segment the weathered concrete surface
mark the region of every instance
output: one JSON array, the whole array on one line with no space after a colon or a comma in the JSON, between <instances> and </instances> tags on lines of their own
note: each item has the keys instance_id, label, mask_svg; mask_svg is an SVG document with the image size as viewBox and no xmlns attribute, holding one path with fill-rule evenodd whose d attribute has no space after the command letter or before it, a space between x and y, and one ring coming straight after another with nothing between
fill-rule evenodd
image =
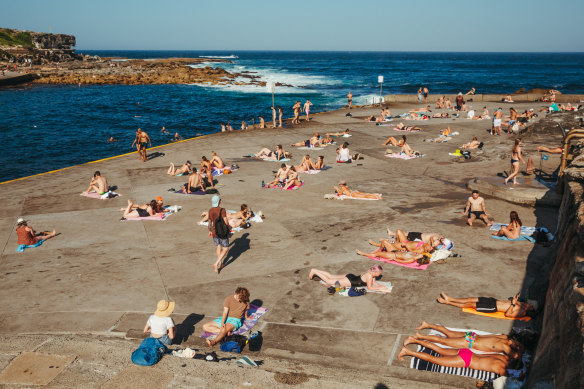
<instances>
[{"instance_id":1,"label":"weathered concrete surface","mask_svg":"<svg viewBox=\"0 0 584 389\"><path fill-rule=\"evenodd\" d=\"M468 181L467 187L472 190L477 190L481 193L506 200L513 203L529 205L545 205L558 207L561 203L562 197L556 193L555 189L550 189L538 181L534 175L526 175L528 176L516 178L519 186L513 186L512 181L505 185L499 177L477 177Z\"/></svg>"},{"instance_id":2,"label":"weathered concrete surface","mask_svg":"<svg viewBox=\"0 0 584 389\"><path fill-rule=\"evenodd\" d=\"M0 211L0 281L4 286L0 296L1 331L12 340L31 333L50 337L38 352L56 343L51 352L62 353L81 342L81 333L92 334L81 349L105 342L109 345L88 366L83 360L57 378L63 388L75 381L97 388L130 364L129 357L146 320L160 298L176 300L175 322L182 324L182 343L202 349L201 323L220 314L222 300L240 284L249 288L254 302L270 309L256 328L263 331L264 345L260 351L247 354L266 363L249 375L228 363L215 365L166 357L157 368L173 370L172 387L197 386L239 386L248 379L261 386L277 386L276 372L309 374L305 387L366 386L381 382L401 387L444 385L451 387L473 386L472 380L408 370L408 362L394 358L406 335L412 335L421 320L494 332L508 332L513 323L466 314L434 302L441 289L454 296L489 295L505 298L521 290L536 298L549 260L549 249L524 242L513 243L491 240L489 231L481 222L467 228L461 213L469 193L464 184L475 176L494 176L507 168L512 139L506 136L489 137L490 121L455 119L409 122L423 127L423 132L406 134L411 145L427 157L408 161L384 158L383 140L403 134L358 119L378 112L376 108L353 109L353 118L345 118L345 110L315 116L313 123L280 130L269 129L230 134L218 134L157 149L166 155L141 163L135 155L74 167L63 171L0 185L0 193L7 206ZM437 231L454 240L457 257L423 271L385 264L383 280L392 282L395 290L386 296L371 294L358 299L327 295L325 287L306 279L311 266L337 273L362 272L374 263L353 253L355 249L368 250L368 240L384 237L386 226L412 231ZM169 162L199 159L213 151L240 166L239 172L218 178L224 207L235 210L243 202L266 215L265 221L234 235L228 266L218 277L212 270L214 250L205 228L197 225L200 213L210 208L210 196L187 196L166 192L171 187L178 188L186 179L165 176ZM263 190L259 183L271 179L279 164L241 158L255 149L305 140L312 131L334 131L351 128L350 149L362 153L366 159L350 165L334 164L334 146L316 152L292 150L296 162L305 152L314 157L322 154L333 169L303 178L307 184L297 191ZM166 204L180 204L183 210L163 222L119 222L120 209L129 198L143 204L161 194ZM506 222L510 210L517 210L525 225L555 227L557 209L516 205L487 196L487 210L497 221ZM15 220L22 215L39 231L55 228L61 235L23 253L16 253ZM100 170L124 197L106 201L80 197L94 171ZM322 199L343 178L354 189L384 193L383 201L335 201ZM476 135L487 145L468 160L452 157L447 154ZM421 142L447 126L462 133L447 144ZM554 156L542 166L548 173L554 170L559 160ZM38 339L29 334L21 343L25 350ZM537 144L526 142L526 153L534 155ZM407 106L391 105L393 115L407 110ZM536 105L514 104L519 111ZM132 340L117 339L127 334Z\"/></svg>"}]
</instances>

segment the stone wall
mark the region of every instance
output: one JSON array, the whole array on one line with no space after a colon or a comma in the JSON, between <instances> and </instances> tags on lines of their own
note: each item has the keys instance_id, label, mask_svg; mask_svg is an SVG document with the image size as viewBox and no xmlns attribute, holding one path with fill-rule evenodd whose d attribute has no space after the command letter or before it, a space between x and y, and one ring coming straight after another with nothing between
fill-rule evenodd
<instances>
[{"instance_id":1,"label":"stone wall","mask_svg":"<svg viewBox=\"0 0 584 389\"><path fill-rule=\"evenodd\" d=\"M557 234L558 245L555 252L555 263L550 276L545 306L541 336L526 387L535 387L537 383L550 382L556 388L584 388L584 357L583 353L584 341L584 227L584 155L577 156L565 173L566 184L560 209Z\"/></svg>"},{"instance_id":2,"label":"stone wall","mask_svg":"<svg viewBox=\"0 0 584 389\"><path fill-rule=\"evenodd\" d=\"M72 35L31 32L32 41L35 48L38 49L66 50L71 50L76 43L76 38Z\"/></svg>"}]
</instances>

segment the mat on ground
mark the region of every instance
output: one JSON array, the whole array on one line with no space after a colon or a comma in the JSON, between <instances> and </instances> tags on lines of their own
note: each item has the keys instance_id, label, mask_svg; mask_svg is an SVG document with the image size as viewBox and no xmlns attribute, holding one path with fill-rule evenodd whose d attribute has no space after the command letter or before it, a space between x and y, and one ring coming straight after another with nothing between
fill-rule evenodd
<instances>
[{"instance_id":1,"label":"mat on ground","mask_svg":"<svg viewBox=\"0 0 584 389\"><path fill-rule=\"evenodd\" d=\"M387 294L392 292L393 286L391 282L387 281L377 281L377 283L385 287L385 290L371 290L366 287L362 287L365 289L366 293L370 293ZM349 292L349 288L344 288L341 290L337 293L339 296L350 297ZM333 286L328 284L322 280L321 279L318 283L326 287Z\"/></svg>"},{"instance_id":2,"label":"mat on ground","mask_svg":"<svg viewBox=\"0 0 584 389\"><path fill-rule=\"evenodd\" d=\"M424 157L424 154L419 154L410 156L404 153L398 152L400 153L393 153L385 154L385 157L389 158L402 159L407 160Z\"/></svg>"},{"instance_id":3,"label":"mat on ground","mask_svg":"<svg viewBox=\"0 0 584 389\"><path fill-rule=\"evenodd\" d=\"M108 191L103 194L101 194L94 192L86 193L82 193L79 195L90 198L106 200L108 199L117 197L122 195L112 191Z\"/></svg>"},{"instance_id":4,"label":"mat on ground","mask_svg":"<svg viewBox=\"0 0 584 389\"><path fill-rule=\"evenodd\" d=\"M288 188L287 190L294 190L298 189L304 185L306 183L302 181L301 181L300 185L295 185ZM262 188L267 189L283 189L283 187L275 186L269 186L267 185Z\"/></svg>"},{"instance_id":5,"label":"mat on ground","mask_svg":"<svg viewBox=\"0 0 584 389\"><path fill-rule=\"evenodd\" d=\"M531 320L531 317L512 318L510 317L505 316L504 312L500 312L488 313L476 311L475 309L471 308L462 308L463 312L477 315L482 316L489 317L497 319L516 320L524 321L527 322Z\"/></svg>"},{"instance_id":6,"label":"mat on ground","mask_svg":"<svg viewBox=\"0 0 584 389\"><path fill-rule=\"evenodd\" d=\"M347 199L358 200L379 200L381 199L362 198L357 198L349 196L344 195L332 194L325 194L324 197L326 199L330 199L343 200Z\"/></svg>"},{"instance_id":7,"label":"mat on ground","mask_svg":"<svg viewBox=\"0 0 584 389\"><path fill-rule=\"evenodd\" d=\"M410 268L422 270L426 270L430 263L421 265L415 261L410 263L401 263L396 261L381 257L376 257L368 256L368 258L377 261L379 261L394 265Z\"/></svg>"},{"instance_id":8,"label":"mat on ground","mask_svg":"<svg viewBox=\"0 0 584 389\"><path fill-rule=\"evenodd\" d=\"M27 245L23 244L19 245L16 250L18 252L23 252L25 249L30 248L34 248L39 246L42 245L45 240L43 239L41 240L40 240L35 244L31 245Z\"/></svg>"},{"instance_id":9,"label":"mat on ground","mask_svg":"<svg viewBox=\"0 0 584 389\"><path fill-rule=\"evenodd\" d=\"M269 309L262 307L255 306L257 305L250 304L250 308L247 313L252 319L245 319L242 324L240 328L232 333L232 335L241 335L248 331L256 325L258 321ZM203 332L200 338L211 339L216 338L216 335L208 332Z\"/></svg>"}]
</instances>

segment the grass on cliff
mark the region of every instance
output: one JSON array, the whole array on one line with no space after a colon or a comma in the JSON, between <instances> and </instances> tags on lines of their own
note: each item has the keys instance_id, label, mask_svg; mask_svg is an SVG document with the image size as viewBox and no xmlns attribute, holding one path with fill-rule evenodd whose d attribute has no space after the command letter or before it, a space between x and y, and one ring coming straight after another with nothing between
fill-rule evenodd
<instances>
[{"instance_id":1,"label":"grass on cliff","mask_svg":"<svg viewBox=\"0 0 584 389\"><path fill-rule=\"evenodd\" d=\"M31 34L27 32L11 30L11 29L0 28L0 46L12 46L33 47L32 39Z\"/></svg>"}]
</instances>

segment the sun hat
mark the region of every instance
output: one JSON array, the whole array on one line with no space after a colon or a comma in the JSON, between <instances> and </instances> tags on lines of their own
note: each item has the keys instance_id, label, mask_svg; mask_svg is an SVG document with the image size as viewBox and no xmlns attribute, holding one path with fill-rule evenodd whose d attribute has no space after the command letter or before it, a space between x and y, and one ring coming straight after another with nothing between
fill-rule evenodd
<instances>
[{"instance_id":1,"label":"sun hat","mask_svg":"<svg viewBox=\"0 0 584 389\"><path fill-rule=\"evenodd\" d=\"M462 96L463 95L461 91L460 93L459 91L458 96Z\"/></svg>"},{"instance_id":2,"label":"sun hat","mask_svg":"<svg viewBox=\"0 0 584 389\"><path fill-rule=\"evenodd\" d=\"M158 201L163 201L162 197L161 196L157 196L155 199Z\"/></svg>"},{"instance_id":3,"label":"sun hat","mask_svg":"<svg viewBox=\"0 0 584 389\"><path fill-rule=\"evenodd\" d=\"M154 313L155 316L160 317L166 317L171 315L173 311L175 306L175 302L171 302L166 300L160 300L157 304L157 308L155 312Z\"/></svg>"},{"instance_id":4,"label":"sun hat","mask_svg":"<svg viewBox=\"0 0 584 389\"><path fill-rule=\"evenodd\" d=\"M20 224L25 222L25 219L21 217L22 218L18 218L17 220L17 224Z\"/></svg>"},{"instance_id":5,"label":"sun hat","mask_svg":"<svg viewBox=\"0 0 584 389\"><path fill-rule=\"evenodd\" d=\"M212 206L215 207L219 206L220 198L220 196L218 195L214 195L212 198Z\"/></svg>"}]
</instances>

